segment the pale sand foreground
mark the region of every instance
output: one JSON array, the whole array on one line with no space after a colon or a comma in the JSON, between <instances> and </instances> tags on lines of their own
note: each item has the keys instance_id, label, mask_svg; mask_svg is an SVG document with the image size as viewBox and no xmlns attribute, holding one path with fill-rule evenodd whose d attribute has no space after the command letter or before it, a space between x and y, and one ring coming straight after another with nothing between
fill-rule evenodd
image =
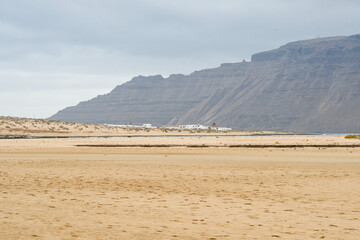
<instances>
[{"instance_id":1,"label":"pale sand foreground","mask_svg":"<svg viewBox=\"0 0 360 240\"><path fill-rule=\"evenodd\" d=\"M314 238L337 239L360 239L360 152L359 148L307 149L242 149L210 148L204 149L174 148L76 148L74 144L93 142L120 143L115 139L38 139L34 140L0 140L0 239L278 239L307 239ZM272 140L268 138L265 142L277 142L296 141L276 138ZM213 138L209 141L231 141L221 138ZM322 141L344 141L340 139L322 139ZM261 138L245 140L257 143ZM164 139L152 140L163 142L171 141ZM297 139L303 141L316 141L313 139ZM240 142L246 141L231 139Z\"/></svg>"}]
</instances>

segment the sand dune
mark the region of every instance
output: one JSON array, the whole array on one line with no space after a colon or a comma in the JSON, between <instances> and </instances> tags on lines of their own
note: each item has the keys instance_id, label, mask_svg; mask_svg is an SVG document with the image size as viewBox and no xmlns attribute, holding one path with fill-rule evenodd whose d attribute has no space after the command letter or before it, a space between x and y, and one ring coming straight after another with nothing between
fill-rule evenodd
<instances>
[{"instance_id":1,"label":"sand dune","mask_svg":"<svg viewBox=\"0 0 360 240\"><path fill-rule=\"evenodd\" d=\"M220 135L233 135L231 134L243 135L261 133L269 134L274 133L280 133L282 132L266 131L232 131L228 132L208 130L191 130L185 129L181 130L177 129L153 128L133 127L125 127L110 126L102 124L88 124L68 122L56 121L40 119L9 117L0 116L0 137L8 135L13 136L22 136L49 137L84 136L131 136L144 135L148 136L157 135L211 135L215 134Z\"/></svg>"}]
</instances>

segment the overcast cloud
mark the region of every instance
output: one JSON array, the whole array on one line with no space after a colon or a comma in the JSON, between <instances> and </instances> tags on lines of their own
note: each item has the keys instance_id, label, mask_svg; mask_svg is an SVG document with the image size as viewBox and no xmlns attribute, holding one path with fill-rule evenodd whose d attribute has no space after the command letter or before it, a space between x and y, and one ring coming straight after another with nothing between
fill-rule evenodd
<instances>
[{"instance_id":1,"label":"overcast cloud","mask_svg":"<svg viewBox=\"0 0 360 240\"><path fill-rule=\"evenodd\" d=\"M138 75L145 75L181 73L187 74L205 68L216 67L225 62L238 62L244 59L249 60L253 53L273 49L292 41L319 37L360 34L360 1L356 0L311 0L220 0L134 0L130 1L108 0L10 0L0 0L0 115L5 115L42 118L50 116L63 108L108 92L116 86L125 82Z\"/></svg>"}]
</instances>

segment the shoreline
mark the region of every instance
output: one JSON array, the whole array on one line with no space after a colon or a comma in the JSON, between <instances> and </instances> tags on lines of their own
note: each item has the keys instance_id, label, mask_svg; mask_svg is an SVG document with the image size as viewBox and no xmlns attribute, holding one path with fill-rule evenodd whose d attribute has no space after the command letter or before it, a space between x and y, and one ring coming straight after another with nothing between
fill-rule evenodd
<instances>
[{"instance_id":1,"label":"shoreline","mask_svg":"<svg viewBox=\"0 0 360 240\"><path fill-rule=\"evenodd\" d=\"M169 144L155 145L157 144L150 145L152 144L144 145L139 144L129 145L124 144L122 145L118 144L112 145L100 145L92 144L94 145L89 145L83 144L85 145L74 145L77 147L103 148L170 148L175 147L198 148L360 148L360 144L356 145L352 144L344 145L335 144L319 145L310 145L312 144L306 145L183 145Z\"/></svg>"},{"instance_id":2,"label":"shoreline","mask_svg":"<svg viewBox=\"0 0 360 240\"><path fill-rule=\"evenodd\" d=\"M139 137L101 138L94 137L78 138L44 138L22 139L0 139L0 153L43 153L56 152L60 153L64 152L69 153L94 153L98 152L109 153L144 152L165 152L190 153L198 152L203 153L209 152L214 153L218 152L223 154L236 152L261 151L269 151L276 150L288 152L297 150L302 151L335 151L346 152L351 151L356 152L360 151L360 139L346 139L342 136L278 136L238 136L234 137L220 136L211 137L205 136L197 136L155 137L149 136Z\"/></svg>"},{"instance_id":3,"label":"shoreline","mask_svg":"<svg viewBox=\"0 0 360 240\"><path fill-rule=\"evenodd\" d=\"M240 134L232 134L228 132L198 133L191 133L183 134L185 133L173 134L133 134L111 135L112 134L104 135L92 135L90 134L84 135L29 135L13 134L15 135L8 134L4 134L0 135L0 139L30 139L63 138L114 138L147 137L216 137L220 136L225 137L241 137L264 136L320 136L324 134L306 134L286 132L277 132L261 133L261 131L253 131L256 133L250 133L247 131L239 131Z\"/></svg>"}]
</instances>

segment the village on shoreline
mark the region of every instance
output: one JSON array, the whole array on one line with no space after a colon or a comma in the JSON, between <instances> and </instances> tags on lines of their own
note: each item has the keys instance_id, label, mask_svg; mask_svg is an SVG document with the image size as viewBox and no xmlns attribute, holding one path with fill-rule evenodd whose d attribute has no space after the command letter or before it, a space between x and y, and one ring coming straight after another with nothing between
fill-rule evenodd
<instances>
[{"instance_id":1,"label":"village on shoreline","mask_svg":"<svg viewBox=\"0 0 360 240\"><path fill-rule=\"evenodd\" d=\"M148 123L140 125L132 125L131 123L129 124L120 125L112 124L104 124L104 125L112 127L129 128L138 128L155 129L159 128L164 129L187 130L204 130L223 131L232 131L232 128L226 127L218 127L215 123L211 126L207 126L199 124L180 125L176 126L165 126L161 127L153 126L152 124Z\"/></svg>"}]
</instances>

